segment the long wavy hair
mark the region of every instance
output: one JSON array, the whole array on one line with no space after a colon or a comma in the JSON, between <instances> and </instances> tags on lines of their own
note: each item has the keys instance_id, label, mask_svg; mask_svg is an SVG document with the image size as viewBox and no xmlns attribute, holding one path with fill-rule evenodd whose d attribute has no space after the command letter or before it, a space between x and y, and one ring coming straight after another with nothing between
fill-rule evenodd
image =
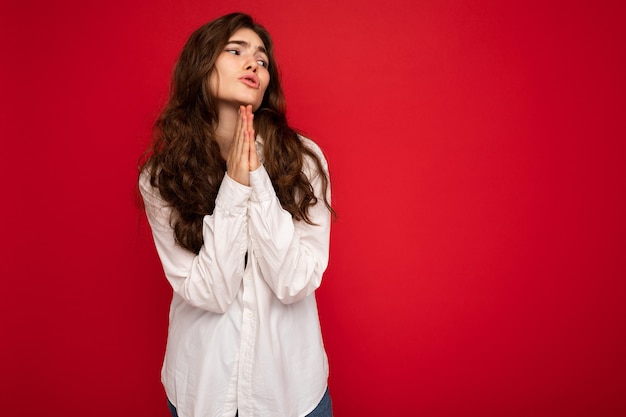
<instances>
[{"instance_id":1,"label":"long wavy hair","mask_svg":"<svg viewBox=\"0 0 626 417\"><path fill-rule=\"evenodd\" d=\"M217 108L209 87L209 77L214 69L216 61L232 34L242 28L252 29L261 39L268 53L270 81L259 109L255 112L254 129L264 140L263 152L264 164L282 206L296 220L313 224L307 210L318 202L311 183L302 170L305 158L310 158L321 177L323 202L334 216L334 212L327 198L329 181L319 157L302 143L296 131L287 124L285 100L273 51L273 44L268 31L244 13L233 13L214 20L198 28L188 39L175 66L167 103L154 125L153 141L140 165L140 171L147 170L152 186L158 188L161 197L173 208L171 222L177 242L186 249L198 253L203 244L202 223L204 215L213 213L217 194L226 170L226 164L215 137L215 128L218 122Z\"/></svg>"}]
</instances>

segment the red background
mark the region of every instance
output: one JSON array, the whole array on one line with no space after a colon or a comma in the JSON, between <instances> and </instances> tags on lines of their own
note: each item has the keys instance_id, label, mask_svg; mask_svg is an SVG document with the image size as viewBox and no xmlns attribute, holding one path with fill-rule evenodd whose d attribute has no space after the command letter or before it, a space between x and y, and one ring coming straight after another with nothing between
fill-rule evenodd
<instances>
[{"instance_id":1,"label":"red background","mask_svg":"<svg viewBox=\"0 0 626 417\"><path fill-rule=\"evenodd\" d=\"M274 34L292 121L325 148L332 170L334 203L340 216L333 229L330 266L318 295L323 330L331 365L330 383L336 416L626 416L626 283L626 172L625 9L621 2L543 1L297 1L111 1L103 2L3 2L0 18L2 66L1 160L3 230L0 269L2 279L0 377L1 414L16 416L168 416L159 376L165 341L170 289L162 275L146 223L135 204L136 163L149 140L151 124L166 97L172 66L186 38L200 23L239 9L253 14Z\"/></svg>"}]
</instances>

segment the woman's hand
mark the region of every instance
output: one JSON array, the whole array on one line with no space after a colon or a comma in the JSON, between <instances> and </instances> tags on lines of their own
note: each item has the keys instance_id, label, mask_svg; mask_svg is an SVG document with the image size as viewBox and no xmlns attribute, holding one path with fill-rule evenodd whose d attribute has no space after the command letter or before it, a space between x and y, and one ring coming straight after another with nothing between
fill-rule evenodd
<instances>
[{"instance_id":1,"label":"woman's hand","mask_svg":"<svg viewBox=\"0 0 626 417\"><path fill-rule=\"evenodd\" d=\"M234 180L244 185L249 186L249 173L259 168L260 164L258 158L255 143L255 134L253 124L253 120L252 105L240 106L238 116L238 120L227 161L227 171L229 176Z\"/></svg>"}]
</instances>

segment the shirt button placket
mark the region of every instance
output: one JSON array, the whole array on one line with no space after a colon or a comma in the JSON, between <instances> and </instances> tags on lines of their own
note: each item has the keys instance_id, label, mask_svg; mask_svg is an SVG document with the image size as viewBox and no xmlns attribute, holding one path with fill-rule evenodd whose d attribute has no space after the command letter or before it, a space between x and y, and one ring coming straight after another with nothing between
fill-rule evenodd
<instances>
[{"instance_id":1,"label":"shirt button placket","mask_svg":"<svg viewBox=\"0 0 626 417\"><path fill-rule=\"evenodd\" d=\"M240 360L239 375L239 408L246 408L252 397L252 377L254 358L254 350L256 335L256 301L254 285L252 277L252 269L247 269L244 274L243 301L243 306L244 312L241 333Z\"/></svg>"}]
</instances>

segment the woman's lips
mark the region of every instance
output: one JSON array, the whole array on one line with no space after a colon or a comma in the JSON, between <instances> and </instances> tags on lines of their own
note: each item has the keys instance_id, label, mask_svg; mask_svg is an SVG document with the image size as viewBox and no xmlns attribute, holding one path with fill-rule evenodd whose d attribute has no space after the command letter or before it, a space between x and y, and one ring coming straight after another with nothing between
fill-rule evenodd
<instances>
[{"instance_id":1,"label":"woman's lips","mask_svg":"<svg viewBox=\"0 0 626 417\"><path fill-rule=\"evenodd\" d=\"M258 89L260 86L260 82L258 77L254 74L247 74L243 76L238 79L248 86L252 88Z\"/></svg>"}]
</instances>

